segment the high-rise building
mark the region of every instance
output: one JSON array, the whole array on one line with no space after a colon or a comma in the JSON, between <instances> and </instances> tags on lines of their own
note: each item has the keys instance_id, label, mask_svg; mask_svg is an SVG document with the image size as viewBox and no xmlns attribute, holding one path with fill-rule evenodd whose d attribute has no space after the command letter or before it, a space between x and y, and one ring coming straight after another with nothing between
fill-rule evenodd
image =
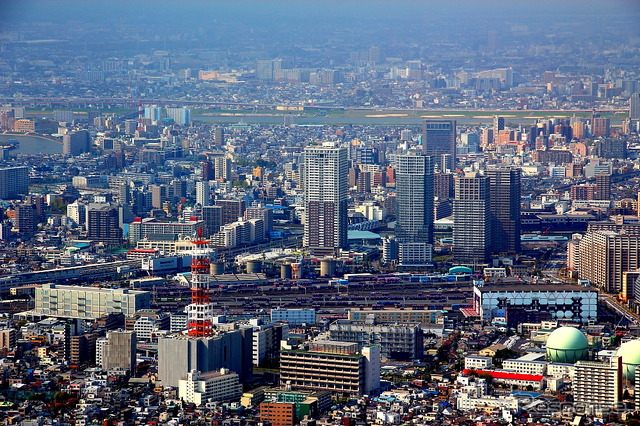
<instances>
[{"instance_id":1,"label":"high-rise building","mask_svg":"<svg viewBox=\"0 0 640 426\"><path fill-rule=\"evenodd\" d=\"M640 120L640 93L632 93L630 99L629 118L632 120Z\"/></svg>"},{"instance_id":2,"label":"high-rise building","mask_svg":"<svg viewBox=\"0 0 640 426\"><path fill-rule=\"evenodd\" d=\"M397 211L396 234L399 244L399 250L404 254L402 263L415 264L424 264L431 261L431 252L430 248L433 238L434 199L433 194L433 168L432 157L421 155L409 155L397 155L396 187ZM429 246L421 249L410 244L405 248L411 248L410 252L416 254L427 255L423 258L410 256L409 251L403 249L403 245L416 243Z\"/></svg>"},{"instance_id":3,"label":"high-rise building","mask_svg":"<svg viewBox=\"0 0 640 426\"><path fill-rule=\"evenodd\" d=\"M623 379L622 372L623 368L622 357L618 356L612 356L608 363L595 362L591 361L578 361L575 365L576 371L572 386L574 394L574 401L596 410L608 410L613 407L622 402Z\"/></svg>"},{"instance_id":4,"label":"high-rise building","mask_svg":"<svg viewBox=\"0 0 640 426\"><path fill-rule=\"evenodd\" d=\"M198 181L195 183L196 197L196 202L202 206L207 206L211 205L211 192L210 185L208 180L204 180L202 181Z\"/></svg>"},{"instance_id":5,"label":"high-rise building","mask_svg":"<svg viewBox=\"0 0 640 426\"><path fill-rule=\"evenodd\" d=\"M347 247L347 189L348 165L346 148L342 148L331 142L327 142L320 146L307 147L304 152L305 163L304 167L305 211L304 234L304 246L309 248L314 254L323 255L333 255L337 249Z\"/></svg>"},{"instance_id":6,"label":"high-rise building","mask_svg":"<svg viewBox=\"0 0 640 426\"><path fill-rule=\"evenodd\" d=\"M184 108L166 108L166 114L168 118L172 119L176 124L185 126L190 124L191 120L191 110L183 107Z\"/></svg>"},{"instance_id":7,"label":"high-rise building","mask_svg":"<svg viewBox=\"0 0 640 426\"><path fill-rule=\"evenodd\" d=\"M167 201L168 195L168 190L167 186L162 184L163 185L153 185L149 186L151 194L151 204L153 208L157 209L161 209L165 201Z\"/></svg>"},{"instance_id":8,"label":"high-rise building","mask_svg":"<svg viewBox=\"0 0 640 426\"><path fill-rule=\"evenodd\" d=\"M443 170L441 162L442 154L450 154L455 166L456 150L456 120L425 119L423 123L422 146L425 155L432 156L440 170Z\"/></svg>"},{"instance_id":9,"label":"high-rise building","mask_svg":"<svg viewBox=\"0 0 640 426\"><path fill-rule=\"evenodd\" d=\"M208 159L203 162L202 163L202 179L203 181L207 181L214 180L215 178L214 170L214 166L212 162Z\"/></svg>"},{"instance_id":10,"label":"high-rise building","mask_svg":"<svg viewBox=\"0 0 640 426\"><path fill-rule=\"evenodd\" d=\"M227 158L224 154L220 153L221 154L211 154L209 158L213 162L214 176L216 180L230 181L231 177L231 159Z\"/></svg>"},{"instance_id":11,"label":"high-rise building","mask_svg":"<svg viewBox=\"0 0 640 426\"><path fill-rule=\"evenodd\" d=\"M505 121L504 117L501 117L497 115L493 117L493 128L494 142L497 142L497 139L500 131L505 130Z\"/></svg>"},{"instance_id":12,"label":"high-rise building","mask_svg":"<svg viewBox=\"0 0 640 426\"><path fill-rule=\"evenodd\" d=\"M453 254L455 262L468 263L483 263L488 260L491 248L491 230L492 226L490 212L490 197L489 178L472 173L462 176L456 176L455 181L455 195L453 209L454 222L453 233Z\"/></svg>"},{"instance_id":13,"label":"high-rise building","mask_svg":"<svg viewBox=\"0 0 640 426\"><path fill-rule=\"evenodd\" d=\"M63 136L63 154L69 156L77 156L81 154L86 152L90 152L91 144L91 139L88 130L80 130L78 131L73 131Z\"/></svg>"},{"instance_id":14,"label":"high-rise building","mask_svg":"<svg viewBox=\"0 0 640 426\"><path fill-rule=\"evenodd\" d=\"M508 252L514 252L516 253L520 251L520 219L521 169L513 167L491 167L486 170L485 175L489 178L490 194L490 206L492 225L492 251L497 253Z\"/></svg>"},{"instance_id":15,"label":"high-rise building","mask_svg":"<svg viewBox=\"0 0 640 426\"><path fill-rule=\"evenodd\" d=\"M19 198L20 195L25 195L28 193L29 179L29 169L24 166L16 167L0 168L0 199L12 199Z\"/></svg>"},{"instance_id":16,"label":"high-rise building","mask_svg":"<svg viewBox=\"0 0 640 426\"><path fill-rule=\"evenodd\" d=\"M596 185L595 190L594 199L599 200L611 200L611 174L597 174L596 177Z\"/></svg>"},{"instance_id":17,"label":"high-rise building","mask_svg":"<svg viewBox=\"0 0 640 426\"><path fill-rule=\"evenodd\" d=\"M242 218L245 212L246 208L246 204L245 200L237 200L217 199L215 201L215 205L221 207L221 215L222 225L223 225L235 222Z\"/></svg>"},{"instance_id":18,"label":"high-rise building","mask_svg":"<svg viewBox=\"0 0 640 426\"><path fill-rule=\"evenodd\" d=\"M604 230L588 231L580 241L578 247L578 274L580 278L588 280L594 285L609 293L619 293L622 289L623 272L636 270L640 268L640 236L629 233Z\"/></svg>"},{"instance_id":19,"label":"high-rise building","mask_svg":"<svg viewBox=\"0 0 640 426\"><path fill-rule=\"evenodd\" d=\"M89 204L87 207L87 221L88 239L106 244L122 244L123 232L120 226L120 218L118 206L109 204Z\"/></svg>"},{"instance_id":20,"label":"high-rise building","mask_svg":"<svg viewBox=\"0 0 640 426\"><path fill-rule=\"evenodd\" d=\"M33 204L25 204L16 204L15 210L14 227L18 233L25 235L33 235L37 228L37 223L35 207Z\"/></svg>"},{"instance_id":21,"label":"high-rise building","mask_svg":"<svg viewBox=\"0 0 640 426\"><path fill-rule=\"evenodd\" d=\"M592 120L592 127L591 132L593 137L605 137L609 136L610 132L610 119L605 117L594 117Z\"/></svg>"}]
</instances>

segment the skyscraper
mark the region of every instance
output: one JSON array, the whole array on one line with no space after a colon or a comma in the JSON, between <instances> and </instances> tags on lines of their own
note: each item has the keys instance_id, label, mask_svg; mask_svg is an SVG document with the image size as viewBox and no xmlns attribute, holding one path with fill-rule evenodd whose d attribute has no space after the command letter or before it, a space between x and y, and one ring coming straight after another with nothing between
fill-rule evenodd
<instances>
[{"instance_id":1,"label":"skyscraper","mask_svg":"<svg viewBox=\"0 0 640 426\"><path fill-rule=\"evenodd\" d=\"M500 131L505 129L505 121L504 117L501 117L497 115L493 117L493 128L494 142L497 142L498 135Z\"/></svg>"},{"instance_id":2,"label":"skyscraper","mask_svg":"<svg viewBox=\"0 0 640 426\"><path fill-rule=\"evenodd\" d=\"M455 183L453 242L453 253L455 262L468 263L483 263L488 260L491 248L490 191L488 177L478 175L474 173L470 173L464 176L456 176Z\"/></svg>"},{"instance_id":3,"label":"skyscraper","mask_svg":"<svg viewBox=\"0 0 640 426\"><path fill-rule=\"evenodd\" d=\"M397 210L396 235L400 244L399 248L403 258L401 262L405 264L423 264L431 261L431 246L433 238L434 202L433 189L433 168L432 157L422 155L409 154L396 156L397 165L396 182ZM427 258L418 258L409 254L408 248L412 248L411 252L420 253L427 253ZM429 246L428 248L409 245L409 243L418 243Z\"/></svg>"},{"instance_id":4,"label":"skyscraper","mask_svg":"<svg viewBox=\"0 0 640 426\"><path fill-rule=\"evenodd\" d=\"M423 123L423 137L422 144L424 155L433 156L435 162L439 169L442 170L442 165L441 163L443 154L450 154L455 167L456 149L456 120L451 120L425 119Z\"/></svg>"},{"instance_id":5,"label":"skyscraper","mask_svg":"<svg viewBox=\"0 0 640 426\"><path fill-rule=\"evenodd\" d=\"M489 179L490 193L490 206L492 225L492 251L497 253L506 252L514 252L516 253L520 251L520 204L521 186L520 182L521 174L521 170L514 167L490 167L485 174Z\"/></svg>"},{"instance_id":6,"label":"skyscraper","mask_svg":"<svg viewBox=\"0 0 640 426\"><path fill-rule=\"evenodd\" d=\"M346 148L342 148L331 142L326 142L321 146L313 146L305 148L304 155L305 220L304 227L304 246L309 248L315 254L333 255L338 248L345 248L347 244L347 189L348 165Z\"/></svg>"},{"instance_id":7,"label":"skyscraper","mask_svg":"<svg viewBox=\"0 0 640 426\"><path fill-rule=\"evenodd\" d=\"M633 93L630 98L630 105L629 118L632 120L640 120L640 93Z\"/></svg>"}]
</instances>

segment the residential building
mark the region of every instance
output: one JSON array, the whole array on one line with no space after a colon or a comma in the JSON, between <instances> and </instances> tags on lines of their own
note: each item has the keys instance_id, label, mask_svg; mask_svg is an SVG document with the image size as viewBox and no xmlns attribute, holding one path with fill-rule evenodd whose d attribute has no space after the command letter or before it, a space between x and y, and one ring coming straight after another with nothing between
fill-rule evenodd
<instances>
[{"instance_id":1,"label":"residential building","mask_svg":"<svg viewBox=\"0 0 640 426\"><path fill-rule=\"evenodd\" d=\"M242 386L240 383L238 374L222 367L219 371L213 371L202 373L196 370L191 370L186 377L181 378L178 383L178 397L187 403L192 403L198 406L208 402L238 400L242 395Z\"/></svg>"},{"instance_id":2,"label":"residential building","mask_svg":"<svg viewBox=\"0 0 640 426\"><path fill-rule=\"evenodd\" d=\"M521 210L520 206L521 188L521 170L514 167L495 166L487 168L485 175L489 180L489 188L490 208L492 227L491 231L492 251L496 253L518 253L520 249L520 233L521 225L520 218Z\"/></svg>"},{"instance_id":3,"label":"residential building","mask_svg":"<svg viewBox=\"0 0 640 426\"><path fill-rule=\"evenodd\" d=\"M347 181L348 173L347 152L346 148L342 148L333 143L327 142L320 146L307 147L304 152L305 164L304 168L305 210L303 245L308 248L315 255L334 255L337 249L347 248Z\"/></svg>"},{"instance_id":4,"label":"residential building","mask_svg":"<svg viewBox=\"0 0 640 426\"><path fill-rule=\"evenodd\" d=\"M90 152L91 148L91 139L88 130L79 130L77 131L72 131L64 135L63 136L63 155L70 156L77 156L81 154L86 152Z\"/></svg>"},{"instance_id":5,"label":"residential building","mask_svg":"<svg viewBox=\"0 0 640 426\"><path fill-rule=\"evenodd\" d=\"M380 383L380 346L364 347L359 354L357 343L329 341L324 340L310 343L308 350L282 350L280 356L280 383L288 383L292 386L307 389L327 390L339 393L345 393L355 396L375 393L379 389Z\"/></svg>"},{"instance_id":6,"label":"residential building","mask_svg":"<svg viewBox=\"0 0 640 426\"><path fill-rule=\"evenodd\" d=\"M575 378L572 384L574 396L574 401L579 404L583 404L589 411L601 409L608 409L616 407L622 400L623 381L622 370L622 357L616 356L612 356L608 362L578 361L575 365L576 369Z\"/></svg>"},{"instance_id":7,"label":"residential building","mask_svg":"<svg viewBox=\"0 0 640 426\"><path fill-rule=\"evenodd\" d=\"M86 208L87 222L88 238L96 242L101 242L105 244L121 244L123 239L123 232L120 226L120 210L117 205L107 204L89 204Z\"/></svg>"},{"instance_id":8,"label":"residential building","mask_svg":"<svg viewBox=\"0 0 640 426\"><path fill-rule=\"evenodd\" d=\"M433 168L432 157L421 155L398 155L396 159L396 198L397 202L396 213L397 217L396 226L396 235L399 245L399 252L402 256L400 264L406 266L427 265L431 260L431 245L433 241L434 202L433 189Z\"/></svg>"},{"instance_id":9,"label":"residential building","mask_svg":"<svg viewBox=\"0 0 640 426\"><path fill-rule=\"evenodd\" d=\"M472 173L468 173L464 176L455 176L455 196L453 206L454 217L453 234L453 257L456 262L468 264L482 264L488 261L491 250L491 233L492 229L489 178Z\"/></svg>"},{"instance_id":10,"label":"residential building","mask_svg":"<svg viewBox=\"0 0 640 426\"><path fill-rule=\"evenodd\" d=\"M0 168L0 199L6 200L19 198L22 195L28 194L29 180L29 168L22 166L16 167Z\"/></svg>"},{"instance_id":11,"label":"residential building","mask_svg":"<svg viewBox=\"0 0 640 426\"><path fill-rule=\"evenodd\" d=\"M199 228L204 228L204 221L201 220L180 222L160 222L154 218L149 218L143 219L137 218L129 226L129 240L133 244L146 237L152 236L156 234L171 235L176 238L181 235L196 236Z\"/></svg>"}]
</instances>

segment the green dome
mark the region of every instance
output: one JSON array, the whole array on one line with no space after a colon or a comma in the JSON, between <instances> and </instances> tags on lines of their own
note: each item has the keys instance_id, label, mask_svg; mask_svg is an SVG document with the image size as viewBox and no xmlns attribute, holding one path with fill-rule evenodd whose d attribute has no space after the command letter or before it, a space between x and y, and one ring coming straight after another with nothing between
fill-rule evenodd
<instances>
[{"instance_id":1,"label":"green dome","mask_svg":"<svg viewBox=\"0 0 640 426\"><path fill-rule=\"evenodd\" d=\"M616 354L618 356L622 356L623 370L624 378L634 384L636 366L640 365L640 340L632 340L621 345Z\"/></svg>"},{"instance_id":2,"label":"green dome","mask_svg":"<svg viewBox=\"0 0 640 426\"><path fill-rule=\"evenodd\" d=\"M576 361L585 359L588 355L588 342L586 337L581 331L574 327L560 327L551 333L548 338L546 345L546 352L547 360L551 362L570 363L575 363Z\"/></svg>"}]
</instances>

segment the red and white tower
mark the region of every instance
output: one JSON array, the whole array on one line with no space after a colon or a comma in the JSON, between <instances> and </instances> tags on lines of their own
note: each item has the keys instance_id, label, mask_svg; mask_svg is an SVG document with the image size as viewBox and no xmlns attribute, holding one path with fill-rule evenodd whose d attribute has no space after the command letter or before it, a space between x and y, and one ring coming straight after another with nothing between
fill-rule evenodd
<instances>
[{"instance_id":1,"label":"red and white tower","mask_svg":"<svg viewBox=\"0 0 640 426\"><path fill-rule=\"evenodd\" d=\"M145 130L143 122L144 112L142 103L138 103L138 110L137 131L142 132Z\"/></svg>"},{"instance_id":2,"label":"red and white tower","mask_svg":"<svg viewBox=\"0 0 640 426\"><path fill-rule=\"evenodd\" d=\"M208 246L209 242L202 239L202 228L198 229L198 239L192 243L196 246L192 251L191 276L191 285L192 297L191 304L186 307L188 335L194 337L202 337L211 336L213 331L212 324L213 309L210 298L209 283L211 250Z\"/></svg>"}]
</instances>

